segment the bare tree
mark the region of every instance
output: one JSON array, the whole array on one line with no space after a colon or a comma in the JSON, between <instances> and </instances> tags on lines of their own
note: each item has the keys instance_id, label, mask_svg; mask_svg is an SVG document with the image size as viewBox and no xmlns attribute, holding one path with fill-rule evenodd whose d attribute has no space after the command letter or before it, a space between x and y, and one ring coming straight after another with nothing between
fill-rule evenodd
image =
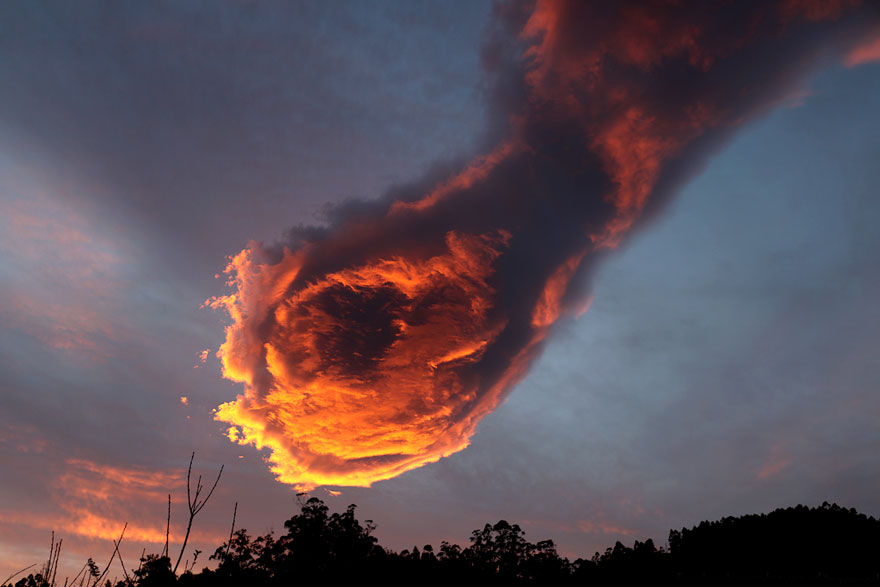
<instances>
[{"instance_id":1,"label":"bare tree","mask_svg":"<svg viewBox=\"0 0 880 587\"><path fill-rule=\"evenodd\" d=\"M201 474L198 478L195 490L191 493L191 471L195 453L193 451L187 473L187 493L189 518L184 538L178 558L172 573L176 573L184 553L194 518L202 509L213 493L219 481L223 471L223 466L221 465L220 470L216 479L210 490L204 498L199 500L203 487Z\"/></svg>"}]
</instances>

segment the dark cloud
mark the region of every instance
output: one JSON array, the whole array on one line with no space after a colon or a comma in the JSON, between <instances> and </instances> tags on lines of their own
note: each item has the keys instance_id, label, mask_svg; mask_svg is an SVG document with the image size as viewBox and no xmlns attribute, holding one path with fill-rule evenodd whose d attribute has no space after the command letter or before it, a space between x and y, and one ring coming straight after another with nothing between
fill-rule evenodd
<instances>
[{"instance_id":1,"label":"dark cloud","mask_svg":"<svg viewBox=\"0 0 880 587\"><path fill-rule=\"evenodd\" d=\"M500 23L484 56L494 85L494 117L488 131L501 141L458 173L420 191L397 190L384 199L368 203L351 202L331 212L332 224L317 230L297 229L291 242L268 247L256 243L238 255L227 269L236 293L212 301L234 318L221 353L227 378L245 383L245 394L219 408L218 419L232 424L232 440L270 448L273 470L282 481L306 488L321 484L366 485L438 459L466 446L480 419L496 407L525 373L557 318L585 307L584 284L598 261L634 227L645 222L737 127L769 108L823 55L841 55L878 16L870 10L852 11L848 5L756 2L743 4L538 2L527 11L519 4L496 10ZM502 117L509 123L506 134L497 129ZM515 63L499 55L517 55Z\"/></svg>"}]
</instances>

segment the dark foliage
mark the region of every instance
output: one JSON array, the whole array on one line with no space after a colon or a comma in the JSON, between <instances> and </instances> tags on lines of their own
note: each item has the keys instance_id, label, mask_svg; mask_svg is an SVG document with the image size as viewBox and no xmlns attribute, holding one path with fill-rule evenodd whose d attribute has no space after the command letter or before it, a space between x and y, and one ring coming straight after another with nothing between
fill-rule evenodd
<instances>
[{"instance_id":1,"label":"dark foliage","mask_svg":"<svg viewBox=\"0 0 880 587\"><path fill-rule=\"evenodd\" d=\"M285 534L277 537L271 533L253 537L240 528L210 556L217 566L176 576L168 555L146 555L128 581L120 581L115 587L168 587L285 586L318 582L338 585L344 581L371 579L387 584L413 583L427 585L474 584L609 585L647 582L686 585L880 585L880 522L855 511L826 503L817 508L798 507L776 510L768 514L731 517L669 532L668 547L657 548L651 539L627 547L620 542L589 559L571 561L559 555L550 539L531 544L520 527L503 520L472 532L469 545L464 548L444 541L436 551L431 545L396 552L380 547L372 534L376 527L369 519L362 524L355 518L355 505L333 515L322 501L313 497L302 504L301 512L284 522ZM40 573L20 579L13 587L46 587L50 584Z\"/></svg>"},{"instance_id":2,"label":"dark foliage","mask_svg":"<svg viewBox=\"0 0 880 587\"><path fill-rule=\"evenodd\" d=\"M708 575L737 577L866 578L880 579L880 522L855 511L824 502L821 507L811 509L801 505L794 508L779 509L768 514L727 517L715 522L702 522L691 530L669 531L670 552L677 568L692 575Z\"/></svg>"}]
</instances>

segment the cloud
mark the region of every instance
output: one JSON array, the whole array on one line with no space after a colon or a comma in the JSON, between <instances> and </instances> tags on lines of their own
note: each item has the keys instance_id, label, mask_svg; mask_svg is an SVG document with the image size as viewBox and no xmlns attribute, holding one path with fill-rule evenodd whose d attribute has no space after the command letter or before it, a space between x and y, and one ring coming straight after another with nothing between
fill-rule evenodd
<instances>
[{"instance_id":1,"label":"cloud","mask_svg":"<svg viewBox=\"0 0 880 587\"><path fill-rule=\"evenodd\" d=\"M226 270L231 293L207 301L232 319L219 352L225 378L245 384L243 394L217 408L216 419L230 424L229 439L269 451L269 463L279 480L305 490L319 485L366 486L465 449L482 418L497 407L526 372L557 320L581 312L589 300L588 279L594 266L634 228L646 222L734 130L781 100L828 46L838 50L869 22L845 3L783 2L772 4L536 2L499 5L485 56L493 109L490 134L499 142L459 173L370 202L350 202L333 210L325 227L297 227L277 246L254 242L230 260Z\"/></svg>"},{"instance_id":2,"label":"cloud","mask_svg":"<svg viewBox=\"0 0 880 587\"><path fill-rule=\"evenodd\" d=\"M853 67L873 62L880 61L880 28L876 28L867 36L863 42L849 51L846 56L844 62L849 67Z\"/></svg>"},{"instance_id":3,"label":"cloud","mask_svg":"<svg viewBox=\"0 0 880 587\"><path fill-rule=\"evenodd\" d=\"M165 543L165 522L163 514L169 493L179 493L185 481L183 471L164 471L125 467L117 467L80 459L68 459L61 474L51 483L52 500L59 510L54 512L33 512L9 510L0 511L0 523L26 525L32 528L60 531L86 537L109 540L118 538L123 526L127 522L126 536L132 540L156 543ZM181 532L180 528L173 528L172 540Z\"/></svg>"},{"instance_id":4,"label":"cloud","mask_svg":"<svg viewBox=\"0 0 880 587\"><path fill-rule=\"evenodd\" d=\"M772 446L770 451L764 462L755 474L757 479L764 480L776 477L785 471L791 464L791 457L784 443L778 442Z\"/></svg>"},{"instance_id":5,"label":"cloud","mask_svg":"<svg viewBox=\"0 0 880 587\"><path fill-rule=\"evenodd\" d=\"M124 248L101 231L94 220L83 213L72 203L40 193L3 198L0 202L0 249L4 257L0 266L8 281L0 314L6 322L49 347L78 353L93 358L105 357L111 353L112 343L121 339L124 320L115 319L110 310L119 311L118 303L122 298L125 287L122 272L125 257Z\"/></svg>"}]
</instances>

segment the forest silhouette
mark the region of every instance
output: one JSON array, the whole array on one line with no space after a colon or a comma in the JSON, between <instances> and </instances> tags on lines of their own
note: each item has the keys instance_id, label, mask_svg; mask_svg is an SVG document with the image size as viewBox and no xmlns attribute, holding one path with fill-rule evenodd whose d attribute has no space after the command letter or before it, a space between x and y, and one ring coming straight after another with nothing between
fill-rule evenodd
<instances>
[{"instance_id":1,"label":"forest silhouette","mask_svg":"<svg viewBox=\"0 0 880 587\"><path fill-rule=\"evenodd\" d=\"M573 561L559 555L552 540L529 542L520 526L502 520L472 532L466 548L443 541L437 549L427 545L397 552L381 546L373 533L377 526L370 520L358 521L355 504L340 512L332 514L322 500L314 497L300 502L302 510L284 523L285 534L252 536L244 529L231 528L230 539L219 546L209 558L214 564L195 573L191 568L176 575L166 547L161 554L144 555L125 580L107 581L90 558L80 575L63 584L87 587L198 587L285 586L318 582L334 584L371 579L387 584L413 583L430 585L469 584L500 585L609 585L624 582L648 582L684 585L867 585L880 583L880 520L828 502L812 509L801 505L764 514L731 517L669 532L667 545L658 548L651 539L626 546L619 542L588 559L580 558ZM52 555L41 572L5 584L1 587L48 587L56 583Z\"/></svg>"}]
</instances>

